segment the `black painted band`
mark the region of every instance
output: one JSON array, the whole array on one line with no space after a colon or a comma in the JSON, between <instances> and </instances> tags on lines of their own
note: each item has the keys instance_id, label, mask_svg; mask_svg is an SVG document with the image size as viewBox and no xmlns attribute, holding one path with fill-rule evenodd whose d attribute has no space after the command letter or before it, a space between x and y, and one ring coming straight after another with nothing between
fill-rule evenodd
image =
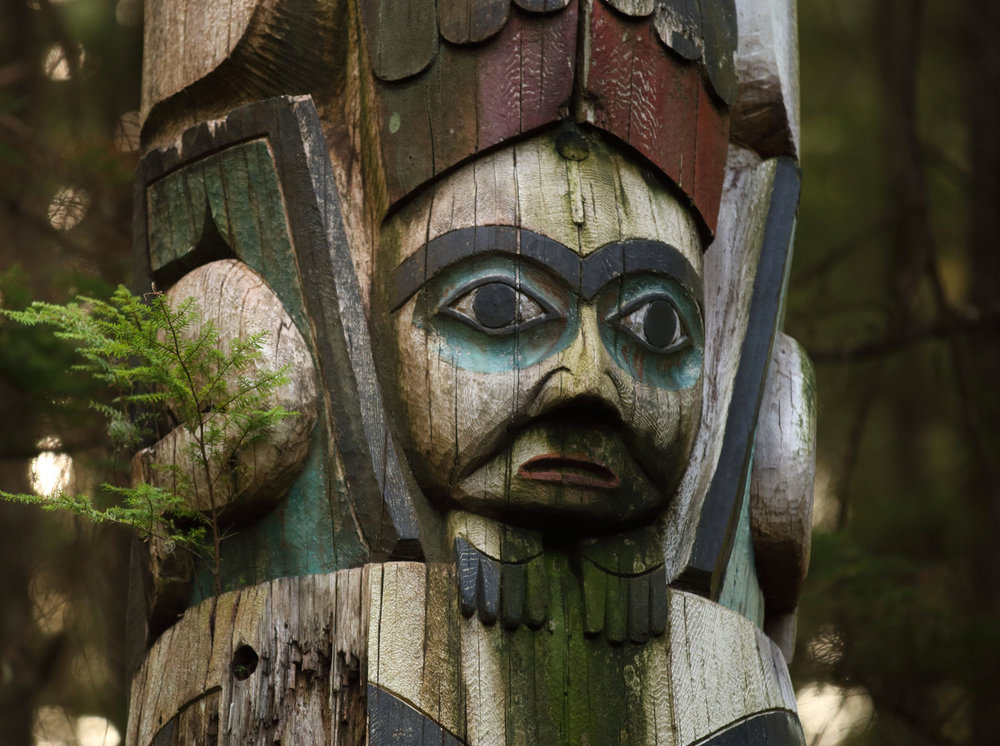
<instances>
[{"instance_id":1,"label":"black painted band","mask_svg":"<svg viewBox=\"0 0 1000 746\"><path fill-rule=\"evenodd\" d=\"M606 244L582 259L574 250L555 240L527 229L501 225L497 226L473 226L454 230L432 239L402 262L390 275L390 310L395 311L419 290L423 284L456 262L478 255L493 254L527 257L539 263L579 292L584 299L590 300L607 284L620 277L641 272L667 274L685 286L693 295L699 304L703 304L703 287L701 278L690 263L677 248L661 241L650 239L631 239Z\"/></svg>"},{"instance_id":2,"label":"black painted band","mask_svg":"<svg viewBox=\"0 0 1000 746\"><path fill-rule=\"evenodd\" d=\"M716 600L721 592L723 575L728 565L749 476L754 435L774 338L777 328L797 211L801 174L793 159L778 158L758 265L750 302L748 323L740 354L719 460L703 505L692 553L687 566L676 582L677 586Z\"/></svg>"},{"instance_id":3,"label":"black painted band","mask_svg":"<svg viewBox=\"0 0 1000 746\"><path fill-rule=\"evenodd\" d=\"M692 746L805 746L805 740L801 724L795 713L785 710L774 710L756 714L729 726L697 742Z\"/></svg>"},{"instance_id":4,"label":"black painted band","mask_svg":"<svg viewBox=\"0 0 1000 746\"><path fill-rule=\"evenodd\" d=\"M367 687L368 739L370 746L460 746L465 742L445 729L431 718L393 694L379 687L369 683Z\"/></svg>"}]
</instances>

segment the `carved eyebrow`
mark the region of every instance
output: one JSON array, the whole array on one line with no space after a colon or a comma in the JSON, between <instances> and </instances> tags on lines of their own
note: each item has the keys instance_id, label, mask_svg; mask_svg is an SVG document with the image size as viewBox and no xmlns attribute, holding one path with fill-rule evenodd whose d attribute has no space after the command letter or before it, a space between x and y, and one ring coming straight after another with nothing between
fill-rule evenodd
<instances>
[{"instance_id":1,"label":"carved eyebrow","mask_svg":"<svg viewBox=\"0 0 1000 746\"><path fill-rule=\"evenodd\" d=\"M390 304L392 312L397 310L426 282L454 263L473 256L488 254L500 254L514 257L526 256L542 264L572 287L579 287L581 270L578 254L559 242L528 230L506 225L472 226L451 231L433 239L416 251L393 270L390 276ZM520 233L520 251L517 243Z\"/></svg>"},{"instance_id":2,"label":"carved eyebrow","mask_svg":"<svg viewBox=\"0 0 1000 746\"><path fill-rule=\"evenodd\" d=\"M666 274L685 286L699 304L703 306L703 287L701 278L687 259L676 247L658 240L648 239L631 239L607 244L583 259L580 293L587 300L591 299L608 283L623 276L646 272L657 274Z\"/></svg>"},{"instance_id":3,"label":"carved eyebrow","mask_svg":"<svg viewBox=\"0 0 1000 746\"><path fill-rule=\"evenodd\" d=\"M688 288L701 304L703 292L701 280L689 262L678 249L661 241L646 239L634 239L606 244L582 260L576 252L558 241L529 230L505 225L473 226L454 230L437 237L418 249L390 273L390 311L398 310L426 282L454 263L477 255L496 254L530 258L541 264L589 300L604 286L623 275L644 272L669 275Z\"/></svg>"}]
</instances>

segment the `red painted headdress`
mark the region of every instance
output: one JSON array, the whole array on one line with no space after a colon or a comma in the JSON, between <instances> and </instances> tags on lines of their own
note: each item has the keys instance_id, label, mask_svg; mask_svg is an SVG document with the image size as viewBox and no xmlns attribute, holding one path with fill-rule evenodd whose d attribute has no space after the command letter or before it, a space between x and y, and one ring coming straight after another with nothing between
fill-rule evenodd
<instances>
[{"instance_id":1,"label":"red painted headdress","mask_svg":"<svg viewBox=\"0 0 1000 746\"><path fill-rule=\"evenodd\" d=\"M716 229L729 136L729 107L735 100L736 13L733 0L595 0L591 6L576 0L516 0L513 8L508 0L371 0L362 3L362 18L378 102L380 144L389 200L395 202L454 165L505 141L568 118L604 130L648 159L684 193L710 234Z\"/></svg>"}]
</instances>

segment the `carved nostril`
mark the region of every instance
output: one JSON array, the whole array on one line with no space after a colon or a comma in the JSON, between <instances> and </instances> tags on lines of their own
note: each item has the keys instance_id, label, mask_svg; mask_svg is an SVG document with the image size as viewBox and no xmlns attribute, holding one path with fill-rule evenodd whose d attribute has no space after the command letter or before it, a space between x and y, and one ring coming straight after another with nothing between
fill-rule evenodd
<instances>
[{"instance_id":1,"label":"carved nostril","mask_svg":"<svg viewBox=\"0 0 1000 746\"><path fill-rule=\"evenodd\" d=\"M600 424L616 427L623 425L623 415L620 409L605 397L586 392L574 395L564 396L549 402L549 406L545 407L539 414L555 418L571 423L578 419L590 426Z\"/></svg>"}]
</instances>

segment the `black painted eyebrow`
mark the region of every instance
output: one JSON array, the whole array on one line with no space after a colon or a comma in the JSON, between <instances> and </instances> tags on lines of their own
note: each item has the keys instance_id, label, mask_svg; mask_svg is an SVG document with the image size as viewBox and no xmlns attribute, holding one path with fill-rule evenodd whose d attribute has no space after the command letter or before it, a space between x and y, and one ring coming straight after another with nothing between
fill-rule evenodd
<instances>
[{"instance_id":1,"label":"black painted eyebrow","mask_svg":"<svg viewBox=\"0 0 1000 746\"><path fill-rule=\"evenodd\" d=\"M473 226L454 230L437 237L418 249L390 273L390 306L392 311L397 310L429 280L454 263L477 255L500 254L533 259L561 278L587 300L591 299L608 283L624 275L642 272L650 272L669 275L687 287L701 305L703 293L702 281L690 263L677 248L660 241L648 239L634 239L606 244L582 260L575 251L555 240L530 230L503 225Z\"/></svg>"},{"instance_id":2,"label":"black painted eyebrow","mask_svg":"<svg viewBox=\"0 0 1000 746\"><path fill-rule=\"evenodd\" d=\"M423 284L457 261L483 254L503 254L513 257L526 256L542 264L572 287L578 287L580 283L580 261L575 252L559 242L526 229L519 229L513 226L500 225L496 226L475 226L458 229L439 236L420 248L393 270L390 276L390 305L393 312L417 292ZM520 251L517 243L520 233Z\"/></svg>"},{"instance_id":3,"label":"black painted eyebrow","mask_svg":"<svg viewBox=\"0 0 1000 746\"><path fill-rule=\"evenodd\" d=\"M703 305L703 286L701 278L687 259L676 247L661 241L650 239L631 239L607 244L583 259L580 294L589 301L608 283L623 276L646 272L669 275L687 288L699 304Z\"/></svg>"}]
</instances>

